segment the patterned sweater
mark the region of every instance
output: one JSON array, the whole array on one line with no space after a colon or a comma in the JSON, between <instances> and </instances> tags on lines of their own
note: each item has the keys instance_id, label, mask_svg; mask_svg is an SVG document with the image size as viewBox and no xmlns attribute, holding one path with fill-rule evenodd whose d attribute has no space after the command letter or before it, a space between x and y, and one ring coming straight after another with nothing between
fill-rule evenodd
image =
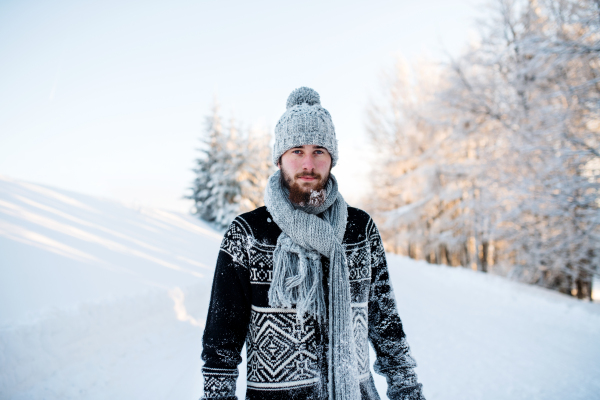
<instances>
[{"instance_id":1,"label":"patterned sweater","mask_svg":"<svg viewBox=\"0 0 600 400\"><path fill-rule=\"evenodd\" d=\"M269 308L268 297L273 268L273 252L281 230L273 221L266 208L262 207L239 216L232 222L222 241L215 272L209 309L203 339L203 351L204 399L236 399L235 390L242 348L245 342L247 349L247 399L328 399L327 382L328 324L307 316L301 323L294 309ZM353 324L362 400L379 399L369 368L369 341L376 352L375 371L387 377L389 399L425 400L413 369L417 365L411 356L396 306L389 278L383 246L376 226L366 212L348 206L348 221L343 242L348 262L352 300ZM325 296L328 300L328 259L322 256Z\"/></svg>"}]
</instances>

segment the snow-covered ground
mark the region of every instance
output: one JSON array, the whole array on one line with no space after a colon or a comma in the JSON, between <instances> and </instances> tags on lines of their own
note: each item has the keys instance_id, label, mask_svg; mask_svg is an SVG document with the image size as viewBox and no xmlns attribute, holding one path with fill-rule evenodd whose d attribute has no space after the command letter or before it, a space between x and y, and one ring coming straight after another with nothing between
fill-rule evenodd
<instances>
[{"instance_id":1,"label":"snow-covered ground","mask_svg":"<svg viewBox=\"0 0 600 400\"><path fill-rule=\"evenodd\" d=\"M197 399L201 394L201 333L211 285L211 277L221 235L191 216L157 210L139 209L75 193L0 177L0 399ZM388 254L389 266L401 315L413 353L420 366L416 369L428 400L509 399L600 399L600 303L584 303L553 292L462 269L434 266ZM383 377L374 376L383 399L386 385ZM243 367L237 393L243 398L244 386Z\"/></svg>"}]
</instances>

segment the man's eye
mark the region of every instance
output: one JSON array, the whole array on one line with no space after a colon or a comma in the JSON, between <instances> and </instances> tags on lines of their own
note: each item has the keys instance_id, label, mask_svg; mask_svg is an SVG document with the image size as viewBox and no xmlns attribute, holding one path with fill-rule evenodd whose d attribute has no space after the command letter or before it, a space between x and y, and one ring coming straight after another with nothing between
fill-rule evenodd
<instances>
[{"instance_id":1,"label":"man's eye","mask_svg":"<svg viewBox=\"0 0 600 400\"><path fill-rule=\"evenodd\" d=\"M325 153L321 150L316 150L315 153L318 154L323 154Z\"/></svg>"},{"instance_id":2,"label":"man's eye","mask_svg":"<svg viewBox=\"0 0 600 400\"><path fill-rule=\"evenodd\" d=\"M293 153L296 154L301 154L301 150L294 150Z\"/></svg>"}]
</instances>

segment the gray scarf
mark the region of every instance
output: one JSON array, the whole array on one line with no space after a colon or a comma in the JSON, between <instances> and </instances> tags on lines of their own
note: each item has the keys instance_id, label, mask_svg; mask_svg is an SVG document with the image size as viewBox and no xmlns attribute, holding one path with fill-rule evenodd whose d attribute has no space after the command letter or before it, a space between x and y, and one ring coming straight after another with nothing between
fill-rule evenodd
<instances>
[{"instance_id":1,"label":"gray scarf","mask_svg":"<svg viewBox=\"0 0 600 400\"><path fill-rule=\"evenodd\" d=\"M322 283L321 255L328 257L330 262L329 281L329 350L328 354L329 374L329 399L334 400L356 400L360 399L354 337L353 333L350 288L347 263L342 243L347 221L347 205L337 189L337 182L331 174L326 190L327 196L325 203L319 207L300 207L290 202L286 188L281 187L280 178L279 169L270 177L265 193L265 204L274 221L283 230L278 239L274 255L274 264L273 277L269 293L269 306L289 308L295 305L300 321L306 313L322 321L325 315L324 293ZM323 213L323 220L316 215Z\"/></svg>"}]
</instances>

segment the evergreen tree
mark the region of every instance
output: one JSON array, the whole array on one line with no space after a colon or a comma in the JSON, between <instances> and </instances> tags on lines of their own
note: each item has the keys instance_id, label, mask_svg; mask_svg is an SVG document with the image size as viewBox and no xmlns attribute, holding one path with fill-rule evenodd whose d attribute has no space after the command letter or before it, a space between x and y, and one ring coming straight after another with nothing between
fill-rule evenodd
<instances>
[{"instance_id":1,"label":"evergreen tree","mask_svg":"<svg viewBox=\"0 0 600 400\"><path fill-rule=\"evenodd\" d=\"M238 208L237 203L241 190L240 184L236 179L236 174L240 164L238 155L232 145L235 135L234 120L230 121L229 131L225 130L220 113L219 106L215 104L210 115L206 118L205 135L202 139L201 155L196 161L197 167L193 170L196 174L192 189L192 195L188 197L193 199L195 204L195 214L202 219L221 227L226 227L236 214Z\"/></svg>"},{"instance_id":2,"label":"evergreen tree","mask_svg":"<svg viewBox=\"0 0 600 400\"><path fill-rule=\"evenodd\" d=\"M226 228L238 214L251 210L263 204L262 199L268 176L272 173L273 168L269 166L269 137L264 131L254 130L247 133L239 128L234 118L230 119L228 125L224 126L218 105L214 104L211 114L206 118L204 135L202 139L201 156L196 160L195 177L192 189L192 195L187 197L195 201L195 209L194 213L200 218L221 228Z\"/></svg>"}]
</instances>

